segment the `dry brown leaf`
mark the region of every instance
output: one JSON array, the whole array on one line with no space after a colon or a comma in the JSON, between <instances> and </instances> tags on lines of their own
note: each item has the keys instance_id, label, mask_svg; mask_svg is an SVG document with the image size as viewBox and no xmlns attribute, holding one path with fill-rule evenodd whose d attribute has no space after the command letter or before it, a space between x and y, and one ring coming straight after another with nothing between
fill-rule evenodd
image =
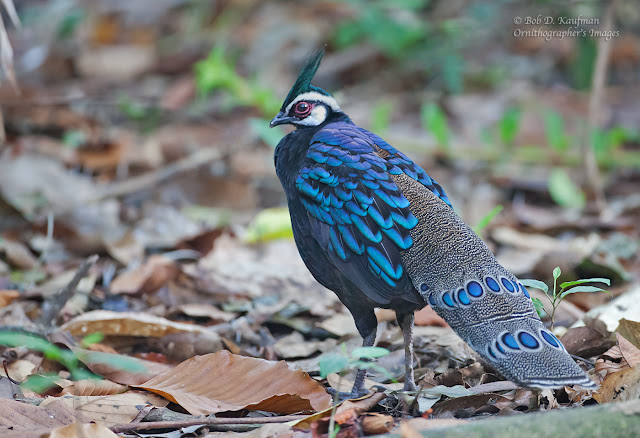
<instances>
[{"instance_id":1,"label":"dry brown leaf","mask_svg":"<svg viewBox=\"0 0 640 438\"><path fill-rule=\"evenodd\" d=\"M116 312L104 310L97 310L86 313L74 318L62 326L60 330L66 330L75 336L85 336L90 333L99 332L106 336L114 335L123 336L161 337L176 333L187 332L196 332L207 336L212 339L219 339L218 335L204 328L195 325L175 322L167 319L149 314L137 312Z\"/></svg>"},{"instance_id":2,"label":"dry brown leaf","mask_svg":"<svg viewBox=\"0 0 640 438\"><path fill-rule=\"evenodd\" d=\"M616 331L635 346L640 349L640 322L632 321L624 318L620 320L619 325Z\"/></svg>"},{"instance_id":3,"label":"dry brown leaf","mask_svg":"<svg viewBox=\"0 0 640 438\"><path fill-rule=\"evenodd\" d=\"M208 415L212 413L245 409L262 410L285 414L305 411L326 409L331 403L331 398L320 385L305 373L299 370L291 370L284 361L278 362L270 362L265 360L234 355L225 350L215 353L194 357L180 364L170 371L155 377L139 387L159 394L180 405L190 413L196 415Z\"/></svg>"},{"instance_id":4,"label":"dry brown leaf","mask_svg":"<svg viewBox=\"0 0 640 438\"><path fill-rule=\"evenodd\" d=\"M360 422L361 420L361 424L362 430L366 435L375 435L382 434L390 432L393 428L395 423L393 418L389 415L382 414L378 413L369 413L362 416Z\"/></svg>"},{"instance_id":5,"label":"dry brown leaf","mask_svg":"<svg viewBox=\"0 0 640 438\"><path fill-rule=\"evenodd\" d=\"M108 380L85 379L83 380L79 380L63 386L61 394L65 394L79 396L102 396L122 393L129 389L125 386Z\"/></svg>"},{"instance_id":6,"label":"dry brown leaf","mask_svg":"<svg viewBox=\"0 0 640 438\"><path fill-rule=\"evenodd\" d=\"M74 347L72 350L83 364L84 363L93 373L104 377L111 381L125 385L133 385L143 383L157 375L172 369L172 366L146 360L123 355L86 350Z\"/></svg>"},{"instance_id":7,"label":"dry brown leaf","mask_svg":"<svg viewBox=\"0 0 640 438\"><path fill-rule=\"evenodd\" d=\"M179 272L179 267L175 262L162 255L152 255L144 264L137 269L125 272L116 277L111 284L111 292L118 294L139 294L152 293L164 286L175 278Z\"/></svg>"},{"instance_id":8,"label":"dry brown leaf","mask_svg":"<svg viewBox=\"0 0 640 438\"><path fill-rule=\"evenodd\" d=\"M607 375L599 390L593 394L593 398L600 404L612 402L631 400L640 398L640 366L635 367Z\"/></svg>"},{"instance_id":9,"label":"dry brown leaf","mask_svg":"<svg viewBox=\"0 0 640 438\"><path fill-rule=\"evenodd\" d=\"M127 266L135 260L141 260L144 255L144 244L138 240L133 230L128 230L123 235L113 239L110 239L106 236L103 238L106 250L112 257L124 265Z\"/></svg>"},{"instance_id":10,"label":"dry brown leaf","mask_svg":"<svg viewBox=\"0 0 640 438\"><path fill-rule=\"evenodd\" d=\"M610 374L618 372L640 365L640 351L630 342L617 332L616 336L618 343L605 352L596 360L595 369L598 373L604 372L603 375L605 378Z\"/></svg>"},{"instance_id":11,"label":"dry brown leaf","mask_svg":"<svg viewBox=\"0 0 640 438\"><path fill-rule=\"evenodd\" d=\"M308 357L317 352L325 352L335 348L337 344L337 340L329 338L323 341L311 341L305 340L303 336L300 332L295 331L290 334L283 337L276 342L273 346L274 350L279 358L286 359L303 358Z\"/></svg>"},{"instance_id":12,"label":"dry brown leaf","mask_svg":"<svg viewBox=\"0 0 640 438\"><path fill-rule=\"evenodd\" d=\"M626 360L630 367L634 367L640 365L640 350L632 343L620 334L616 333L618 343L622 357Z\"/></svg>"},{"instance_id":13,"label":"dry brown leaf","mask_svg":"<svg viewBox=\"0 0 640 438\"><path fill-rule=\"evenodd\" d=\"M20 295L19 291L15 290L0 290L0 308L6 307L13 302L18 299Z\"/></svg>"},{"instance_id":14,"label":"dry brown leaf","mask_svg":"<svg viewBox=\"0 0 640 438\"><path fill-rule=\"evenodd\" d=\"M26 270L34 268L37 262L37 258L33 255L27 246L18 241L0 238L0 253L4 254L9 264L17 269Z\"/></svg>"},{"instance_id":15,"label":"dry brown leaf","mask_svg":"<svg viewBox=\"0 0 640 438\"><path fill-rule=\"evenodd\" d=\"M595 356L603 353L609 349L614 343L609 338L604 336L598 331L591 327L583 326L571 328L561 337L561 341L569 353L585 358Z\"/></svg>"},{"instance_id":16,"label":"dry brown leaf","mask_svg":"<svg viewBox=\"0 0 640 438\"><path fill-rule=\"evenodd\" d=\"M28 376L33 373L34 369L37 365L32 362L28 360L23 359L19 359L9 364L7 368L10 377L14 380L21 382ZM0 376L6 376L4 369L0 369Z\"/></svg>"},{"instance_id":17,"label":"dry brown leaf","mask_svg":"<svg viewBox=\"0 0 640 438\"><path fill-rule=\"evenodd\" d=\"M170 317L177 313L181 313L193 318L209 318L213 323L228 322L237 317L237 313L227 312L222 310L208 303L192 303L180 305L174 311L170 312Z\"/></svg>"},{"instance_id":18,"label":"dry brown leaf","mask_svg":"<svg viewBox=\"0 0 640 438\"><path fill-rule=\"evenodd\" d=\"M73 410L68 408L65 404L60 402L52 403L48 406L36 406L8 399L0 399L0 432L9 430L20 431L47 429L69 424L76 420Z\"/></svg>"},{"instance_id":19,"label":"dry brown leaf","mask_svg":"<svg viewBox=\"0 0 640 438\"><path fill-rule=\"evenodd\" d=\"M352 334L359 334L356 327L352 316L348 314L344 313L336 313L336 314L326 319L317 325L317 326L326 330L340 337Z\"/></svg>"},{"instance_id":20,"label":"dry brown leaf","mask_svg":"<svg viewBox=\"0 0 640 438\"><path fill-rule=\"evenodd\" d=\"M158 407L165 407L169 402L163 398L153 394L135 391L130 391L126 393L103 396L77 396L67 395L60 397L48 397L41 403L41 407L46 407L51 403L60 401L73 411L77 418L83 422L99 422L110 426L129 423L135 418L144 406L151 405Z\"/></svg>"},{"instance_id":21,"label":"dry brown leaf","mask_svg":"<svg viewBox=\"0 0 640 438\"><path fill-rule=\"evenodd\" d=\"M51 431L47 438L84 438L88 437L95 438L118 438L118 436L103 424L95 423L89 424L77 423L73 423L68 425L57 428Z\"/></svg>"}]
</instances>

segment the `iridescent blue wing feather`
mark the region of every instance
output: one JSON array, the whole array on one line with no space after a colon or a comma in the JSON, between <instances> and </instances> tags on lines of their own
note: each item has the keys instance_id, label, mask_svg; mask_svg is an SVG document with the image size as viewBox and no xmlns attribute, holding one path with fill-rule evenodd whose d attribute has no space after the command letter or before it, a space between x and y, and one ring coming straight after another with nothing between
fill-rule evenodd
<instances>
[{"instance_id":1,"label":"iridescent blue wing feather","mask_svg":"<svg viewBox=\"0 0 640 438\"><path fill-rule=\"evenodd\" d=\"M400 252L411 247L413 242L410 232L419 222L409 209L409 202L394 181L393 175L405 174L426 186L447 203L448 199L441 188L422 169L377 136L346 122L338 122L326 126L312 138L304 164L297 177L296 186L301 196L301 201L308 214L314 237L326 252L334 266L364 290L368 297L382 305L399 296L408 297L406 293L414 288L402 264ZM410 294L417 302L420 298L416 295Z\"/></svg>"}]
</instances>

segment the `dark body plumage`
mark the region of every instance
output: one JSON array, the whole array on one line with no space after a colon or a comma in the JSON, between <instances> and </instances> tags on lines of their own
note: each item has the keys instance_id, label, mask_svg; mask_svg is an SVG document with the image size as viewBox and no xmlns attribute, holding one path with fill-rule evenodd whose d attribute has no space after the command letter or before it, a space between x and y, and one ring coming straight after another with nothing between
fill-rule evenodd
<instances>
[{"instance_id":1,"label":"dark body plumage","mask_svg":"<svg viewBox=\"0 0 640 438\"><path fill-rule=\"evenodd\" d=\"M555 387L567 384L593 385L552 334L546 330L537 315L527 292L514 276L501 266L479 237L455 214L443 189L416 164L376 135L354 125L326 92L311 86L310 81L323 55L320 51L307 64L271 125L290 123L299 128L283 138L276 148L275 159L276 172L286 192L296 244L303 260L316 280L336 293L352 314L365 345L373 345L377 326L374 308L381 307L395 310L405 337L407 368L405 389L414 389L411 365L413 357L412 342L413 312L429 303L472 348L506 377L524 386L535 387ZM354 395L362 392L363 372L359 372L354 387Z\"/></svg>"}]
</instances>

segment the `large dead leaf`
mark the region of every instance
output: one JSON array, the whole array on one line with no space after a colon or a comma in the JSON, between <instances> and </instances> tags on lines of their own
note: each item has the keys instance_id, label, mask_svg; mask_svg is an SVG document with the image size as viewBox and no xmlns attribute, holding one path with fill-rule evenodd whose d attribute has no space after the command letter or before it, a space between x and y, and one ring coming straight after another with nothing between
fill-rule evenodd
<instances>
[{"instance_id":1,"label":"large dead leaf","mask_svg":"<svg viewBox=\"0 0 640 438\"><path fill-rule=\"evenodd\" d=\"M245 409L262 410L285 414L305 411L326 409L330 404L331 398L320 385L300 370L291 370L284 361L278 362L270 362L265 360L234 355L225 350L215 353L194 357L180 364L172 370L155 377L139 387L157 393L178 404L193 415L208 415L212 413Z\"/></svg>"},{"instance_id":2,"label":"large dead leaf","mask_svg":"<svg viewBox=\"0 0 640 438\"><path fill-rule=\"evenodd\" d=\"M166 371L172 368L170 365L113 353L109 353L98 351L90 351L74 347L72 350L83 364L84 363L93 373L104 377L114 382L125 385L133 385L145 382L153 377Z\"/></svg>"},{"instance_id":3,"label":"large dead leaf","mask_svg":"<svg viewBox=\"0 0 640 438\"><path fill-rule=\"evenodd\" d=\"M218 335L201 327L189 324L174 322L167 319L149 314L132 312L116 312L104 310L96 310L79 316L64 324L60 329L69 331L73 336L85 336L91 333L99 332L105 335L155 337L160 337L176 333L189 332L197 332L219 341Z\"/></svg>"},{"instance_id":4,"label":"large dead leaf","mask_svg":"<svg viewBox=\"0 0 640 438\"><path fill-rule=\"evenodd\" d=\"M640 350L632 343L620 334L616 333L618 343L622 356L626 361L630 367L634 367L640 365Z\"/></svg>"},{"instance_id":5,"label":"large dead leaf","mask_svg":"<svg viewBox=\"0 0 640 438\"><path fill-rule=\"evenodd\" d=\"M600 404L617 401L623 401L636 399L640 398L640 366L634 367L607 375L600 388L597 392L593 394L593 398Z\"/></svg>"},{"instance_id":6,"label":"large dead leaf","mask_svg":"<svg viewBox=\"0 0 640 438\"><path fill-rule=\"evenodd\" d=\"M49 397L41 403L41 407L46 408L49 404L61 402L65 404L69 409L73 411L77 418L83 422L99 422L110 426L129 423L135 418L143 407L149 405L160 407L167 406L168 401L154 394L144 393L135 391L131 391L126 393L103 396L77 396L67 395L60 397Z\"/></svg>"},{"instance_id":7,"label":"large dead leaf","mask_svg":"<svg viewBox=\"0 0 640 438\"><path fill-rule=\"evenodd\" d=\"M630 341L634 346L640 349L640 322L632 321L624 318L620 320L618 328L617 327L616 332L623 336L626 340Z\"/></svg>"},{"instance_id":8,"label":"large dead leaf","mask_svg":"<svg viewBox=\"0 0 640 438\"><path fill-rule=\"evenodd\" d=\"M7 399L0 399L0 432L9 430L18 431L38 430L51 428L69 424L76 420L73 410L62 403L58 402L49 404L49 406L36 406Z\"/></svg>"}]
</instances>

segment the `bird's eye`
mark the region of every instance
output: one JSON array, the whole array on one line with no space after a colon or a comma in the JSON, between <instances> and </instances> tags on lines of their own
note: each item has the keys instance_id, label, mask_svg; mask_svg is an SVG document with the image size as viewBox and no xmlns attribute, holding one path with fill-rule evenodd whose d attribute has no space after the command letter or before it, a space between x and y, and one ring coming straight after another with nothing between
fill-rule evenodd
<instances>
[{"instance_id":1,"label":"bird's eye","mask_svg":"<svg viewBox=\"0 0 640 438\"><path fill-rule=\"evenodd\" d=\"M294 110L294 115L299 118L303 118L309 115L313 106L313 105L309 103L304 101L300 101L295 105Z\"/></svg>"}]
</instances>

